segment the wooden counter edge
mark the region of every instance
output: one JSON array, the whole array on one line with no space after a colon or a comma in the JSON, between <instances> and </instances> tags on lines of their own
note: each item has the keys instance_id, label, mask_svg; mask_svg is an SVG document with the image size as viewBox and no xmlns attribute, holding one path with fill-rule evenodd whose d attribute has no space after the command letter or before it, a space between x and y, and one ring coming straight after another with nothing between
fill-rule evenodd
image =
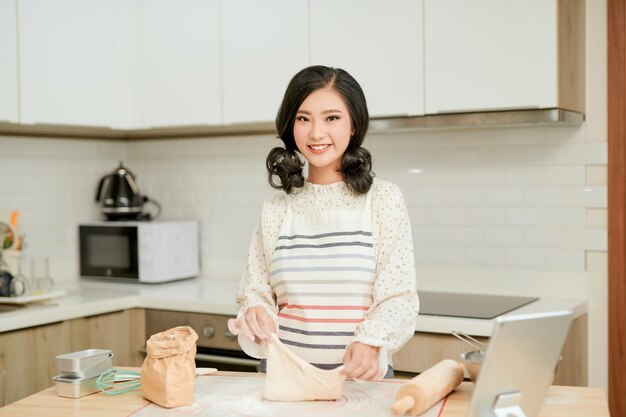
<instances>
[{"instance_id":1,"label":"wooden counter edge","mask_svg":"<svg viewBox=\"0 0 626 417\"><path fill-rule=\"evenodd\" d=\"M150 403L142 397L140 389L115 396L109 396L103 393L97 393L77 399L59 397L55 394L57 389L53 386L42 391L8 405L0 409L0 417L10 416L15 417L23 416L34 417L71 417L76 416L105 417L128 416ZM564 415L564 411L570 417L609 417L608 404L603 388L583 387L551 386L548 391L545 402L540 412L540 417L555 417ZM460 387L450 395L440 417L464 417L474 385L470 382L463 382ZM231 372L221 371L212 375L262 377L262 374L239 372ZM406 383L407 379L397 379L386 380L391 383ZM137 371L141 368L125 367L119 368Z\"/></svg>"}]
</instances>

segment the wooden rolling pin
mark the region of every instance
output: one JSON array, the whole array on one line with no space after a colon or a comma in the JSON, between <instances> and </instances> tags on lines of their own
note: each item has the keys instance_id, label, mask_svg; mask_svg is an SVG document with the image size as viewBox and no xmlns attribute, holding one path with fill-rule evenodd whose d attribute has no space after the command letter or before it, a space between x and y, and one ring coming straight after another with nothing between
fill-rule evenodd
<instances>
[{"instance_id":1,"label":"wooden rolling pin","mask_svg":"<svg viewBox=\"0 0 626 417\"><path fill-rule=\"evenodd\" d=\"M414 416L421 414L456 388L463 381L464 373L464 368L462 364L450 359L446 359L438 363L417 376L400 388L396 396L396 401L391 409L392 415L406 414Z\"/></svg>"}]
</instances>

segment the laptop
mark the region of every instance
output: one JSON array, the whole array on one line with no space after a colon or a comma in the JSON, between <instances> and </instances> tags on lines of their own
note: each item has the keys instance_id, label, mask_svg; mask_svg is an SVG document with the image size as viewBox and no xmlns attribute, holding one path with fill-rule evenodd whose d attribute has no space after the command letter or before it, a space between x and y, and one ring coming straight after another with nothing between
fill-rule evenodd
<instances>
[{"instance_id":1,"label":"laptop","mask_svg":"<svg viewBox=\"0 0 626 417\"><path fill-rule=\"evenodd\" d=\"M571 310L553 312L525 314L503 316L496 318L490 341L470 403L467 417L536 417L542 404L547 390L553 381L555 369L560 357L563 345L573 317Z\"/></svg>"}]
</instances>

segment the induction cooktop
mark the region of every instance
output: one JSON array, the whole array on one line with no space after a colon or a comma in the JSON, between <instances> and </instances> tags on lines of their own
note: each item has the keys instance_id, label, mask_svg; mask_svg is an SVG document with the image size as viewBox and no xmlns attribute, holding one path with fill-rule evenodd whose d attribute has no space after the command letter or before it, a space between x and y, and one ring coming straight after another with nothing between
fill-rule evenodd
<instances>
[{"instance_id":1,"label":"induction cooktop","mask_svg":"<svg viewBox=\"0 0 626 417\"><path fill-rule=\"evenodd\" d=\"M438 292L418 291L420 302L420 315L428 315L485 319L491 319L526 305L537 300L537 297L525 297L493 295Z\"/></svg>"}]
</instances>

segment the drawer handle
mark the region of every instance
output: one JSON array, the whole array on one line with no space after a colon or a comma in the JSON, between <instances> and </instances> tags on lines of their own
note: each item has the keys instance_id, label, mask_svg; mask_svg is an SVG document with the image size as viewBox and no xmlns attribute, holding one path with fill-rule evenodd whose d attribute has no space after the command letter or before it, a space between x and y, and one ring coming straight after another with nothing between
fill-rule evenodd
<instances>
[{"instance_id":1,"label":"drawer handle","mask_svg":"<svg viewBox=\"0 0 626 417\"><path fill-rule=\"evenodd\" d=\"M228 330L224 333L224 337L231 340L235 340L237 339L237 335L234 334Z\"/></svg>"},{"instance_id":2,"label":"drawer handle","mask_svg":"<svg viewBox=\"0 0 626 417\"><path fill-rule=\"evenodd\" d=\"M209 339L213 337L215 333L215 328L212 326L207 326L203 328L203 337Z\"/></svg>"}]
</instances>

